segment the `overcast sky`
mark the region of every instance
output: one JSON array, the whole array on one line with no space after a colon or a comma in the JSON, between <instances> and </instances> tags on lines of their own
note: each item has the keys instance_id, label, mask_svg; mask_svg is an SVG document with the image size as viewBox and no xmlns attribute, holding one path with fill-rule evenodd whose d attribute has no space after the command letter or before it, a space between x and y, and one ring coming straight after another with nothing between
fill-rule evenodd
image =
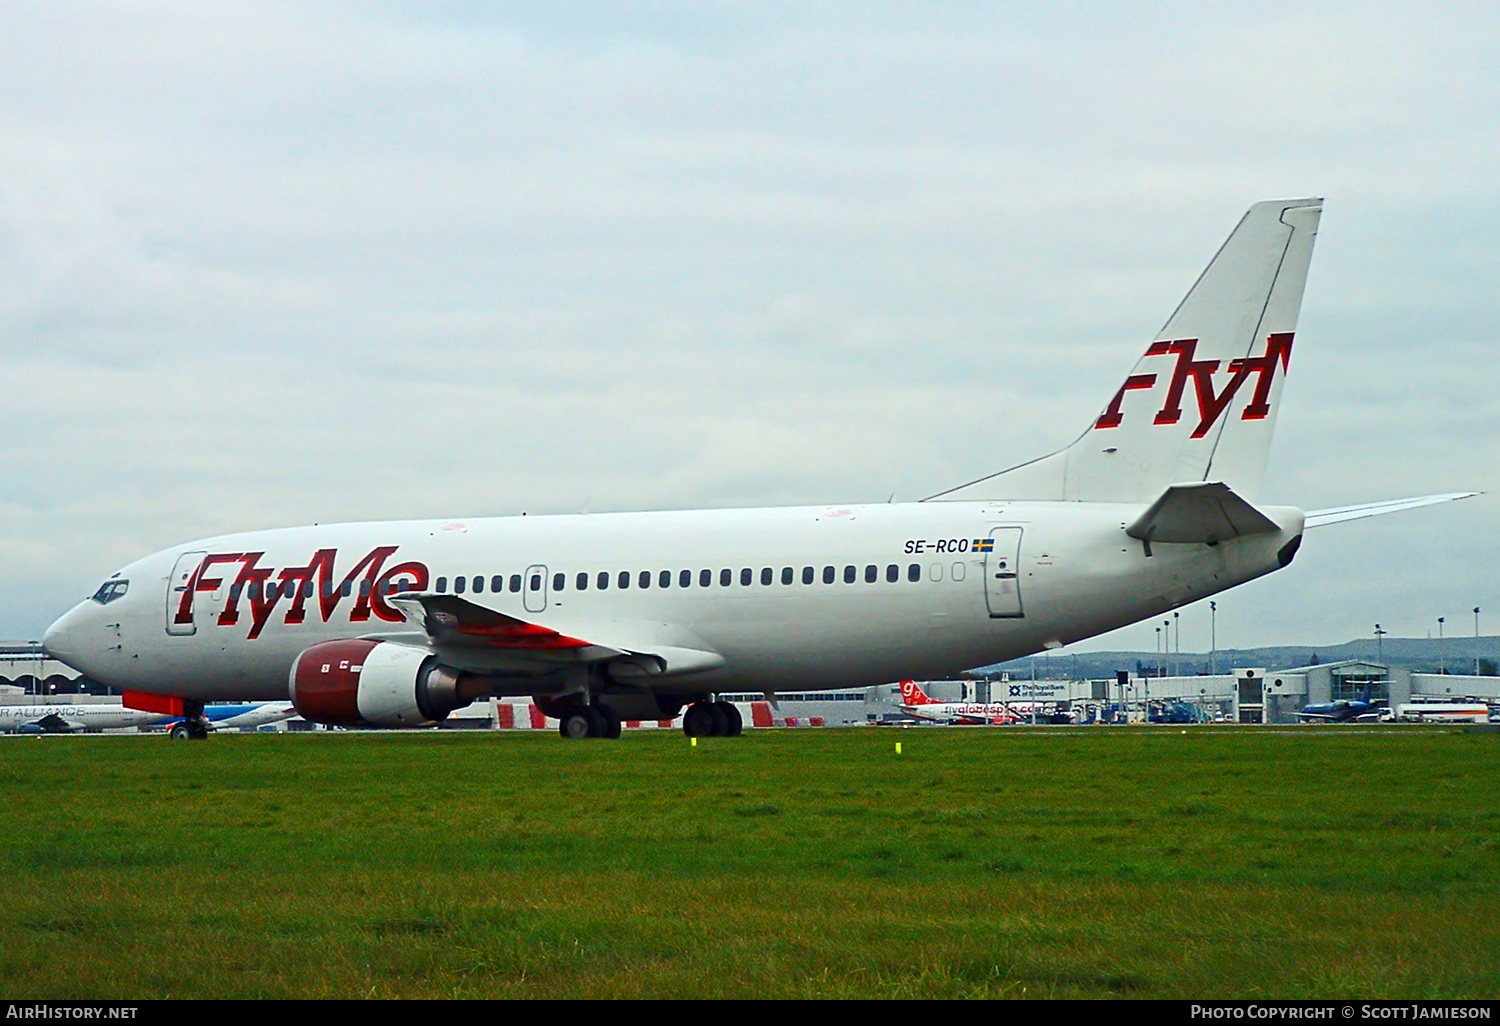
<instances>
[{"instance_id":1,"label":"overcast sky","mask_svg":"<svg viewBox=\"0 0 1500 1026\"><path fill-rule=\"evenodd\" d=\"M123 563L169 545L225 531L340 520L915 499L1069 443L1099 410L1246 207L1261 198L1327 197L1264 496L1308 509L1439 491L1489 490L1463 503L1311 532L1293 567L1219 597L1219 644L1334 643L1369 634L1377 620L1394 634L1471 633L1477 604L1484 633L1500 633L1500 16L1495 5L752 4L228 3L81 4L55 0L0 7L0 571L0 638L31 637ZM1207 647L1207 603L1183 610L1183 649ZM1095 640L1089 647L1154 647L1149 624Z\"/></svg>"}]
</instances>

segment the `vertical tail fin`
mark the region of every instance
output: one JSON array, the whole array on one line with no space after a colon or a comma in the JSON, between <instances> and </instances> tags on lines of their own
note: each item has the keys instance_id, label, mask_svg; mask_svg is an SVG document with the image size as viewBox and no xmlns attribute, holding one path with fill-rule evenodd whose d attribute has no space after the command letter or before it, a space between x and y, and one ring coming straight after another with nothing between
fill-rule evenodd
<instances>
[{"instance_id":1,"label":"vertical tail fin","mask_svg":"<svg viewBox=\"0 0 1500 1026\"><path fill-rule=\"evenodd\" d=\"M910 706L936 704L934 700L928 696L918 683L912 680L904 680L899 683L903 704Z\"/></svg>"},{"instance_id":2,"label":"vertical tail fin","mask_svg":"<svg viewBox=\"0 0 1500 1026\"><path fill-rule=\"evenodd\" d=\"M1230 484L1240 495L1253 499L1261 484L1322 205L1320 198L1258 203L1249 210L1098 416L1070 448L931 497L951 499L1056 499L1115 502L1149 502L1174 483L1211 480Z\"/></svg>"}]
</instances>

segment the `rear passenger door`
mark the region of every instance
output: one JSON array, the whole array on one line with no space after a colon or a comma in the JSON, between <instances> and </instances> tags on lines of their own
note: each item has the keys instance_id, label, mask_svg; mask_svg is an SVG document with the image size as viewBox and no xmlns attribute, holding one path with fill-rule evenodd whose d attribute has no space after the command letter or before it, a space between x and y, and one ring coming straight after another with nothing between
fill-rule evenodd
<instances>
[{"instance_id":1,"label":"rear passenger door","mask_svg":"<svg viewBox=\"0 0 1500 1026\"><path fill-rule=\"evenodd\" d=\"M1023 618L1024 614L1019 583L1019 553L1023 530L1019 527L998 527L991 530L989 536L990 543L985 554L986 600L991 618Z\"/></svg>"}]
</instances>

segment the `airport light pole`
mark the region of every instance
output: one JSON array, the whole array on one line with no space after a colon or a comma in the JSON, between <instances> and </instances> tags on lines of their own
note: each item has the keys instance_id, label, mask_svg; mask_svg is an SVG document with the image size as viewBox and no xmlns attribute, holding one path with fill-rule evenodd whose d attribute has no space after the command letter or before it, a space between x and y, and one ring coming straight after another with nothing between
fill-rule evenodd
<instances>
[{"instance_id":1,"label":"airport light pole","mask_svg":"<svg viewBox=\"0 0 1500 1026\"><path fill-rule=\"evenodd\" d=\"M1475 637L1474 660L1474 675L1479 677L1480 649L1479 618L1480 607L1474 607L1472 611L1474 616L1474 633Z\"/></svg>"},{"instance_id":2,"label":"airport light pole","mask_svg":"<svg viewBox=\"0 0 1500 1026\"><path fill-rule=\"evenodd\" d=\"M1443 647L1445 617L1440 616L1437 619L1439 634L1439 656L1440 664L1439 675L1445 674L1445 669L1444 646Z\"/></svg>"},{"instance_id":3,"label":"airport light pole","mask_svg":"<svg viewBox=\"0 0 1500 1026\"><path fill-rule=\"evenodd\" d=\"M1172 615L1174 643L1175 662L1180 669L1181 648L1180 650L1180 628L1179 611L1174 611Z\"/></svg>"},{"instance_id":4,"label":"airport light pole","mask_svg":"<svg viewBox=\"0 0 1500 1026\"><path fill-rule=\"evenodd\" d=\"M1170 648L1170 627L1171 621L1164 619L1163 624L1164 637L1163 638L1163 647L1165 670L1170 671L1171 667ZM1169 672L1163 672L1162 677L1170 676Z\"/></svg>"},{"instance_id":5,"label":"airport light pole","mask_svg":"<svg viewBox=\"0 0 1500 1026\"><path fill-rule=\"evenodd\" d=\"M1216 676L1216 601L1210 601L1211 623L1211 653L1210 674Z\"/></svg>"},{"instance_id":6,"label":"airport light pole","mask_svg":"<svg viewBox=\"0 0 1500 1026\"><path fill-rule=\"evenodd\" d=\"M1384 669L1383 656L1383 637L1387 632L1382 629L1380 624L1376 622L1374 632L1377 642L1377 662Z\"/></svg>"}]
</instances>

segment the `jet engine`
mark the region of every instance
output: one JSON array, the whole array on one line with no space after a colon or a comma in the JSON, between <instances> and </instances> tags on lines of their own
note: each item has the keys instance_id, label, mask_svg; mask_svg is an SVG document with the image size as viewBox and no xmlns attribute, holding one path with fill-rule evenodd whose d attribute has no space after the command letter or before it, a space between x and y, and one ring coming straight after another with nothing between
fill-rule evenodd
<instances>
[{"instance_id":1,"label":"jet engine","mask_svg":"<svg viewBox=\"0 0 1500 1026\"><path fill-rule=\"evenodd\" d=\"M288 678L291 702L305 720L331 725L361 725L387 728L429 726L444 720L453 710L468 705L487 690L480 682L439 664L437 656L424 649L398 643L351 639L320 643L303 651L294 662Z\"/></svg>"}]
</instances>

